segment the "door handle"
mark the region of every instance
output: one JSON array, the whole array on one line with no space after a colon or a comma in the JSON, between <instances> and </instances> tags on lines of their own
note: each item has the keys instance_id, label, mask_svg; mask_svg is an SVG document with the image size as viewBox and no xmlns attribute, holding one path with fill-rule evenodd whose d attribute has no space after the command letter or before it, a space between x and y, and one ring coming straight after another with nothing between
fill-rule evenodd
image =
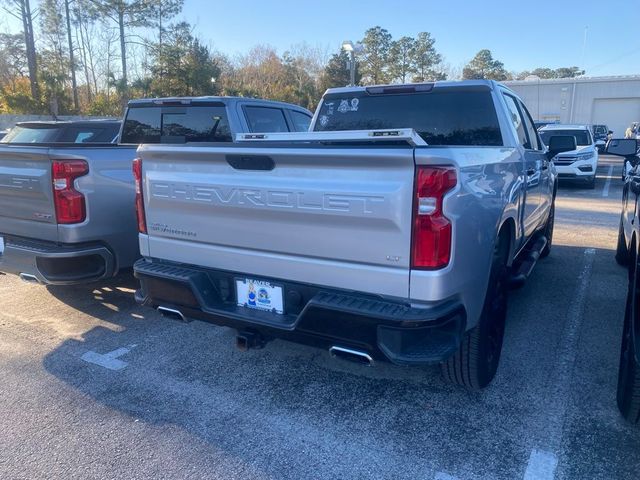
<instances>
[{"instance_id":1,"label":"door handle","mask_svg":"<svg viewBox=\"0 0 640 480\"><path fill-rule=\"evenodd\" d=\"M531 168L527 170L526 173L529 176L531 176L535 174L535 169L533 168Z\"/></svg>"}]
</instances>

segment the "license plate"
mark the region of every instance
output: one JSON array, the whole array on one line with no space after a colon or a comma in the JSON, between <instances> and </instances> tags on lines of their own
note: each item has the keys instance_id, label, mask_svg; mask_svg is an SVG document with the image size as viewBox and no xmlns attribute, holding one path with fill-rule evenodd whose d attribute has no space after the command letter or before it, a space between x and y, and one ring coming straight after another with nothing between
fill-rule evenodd
<instances>
[{"instance_id":1,"label":"license plate","mask_svg":"<svg viewBox=\"0 0 640 480\"><path fill-rule=\"evenodd\" d=\"M245 278L243 279L236 279L237 305L258 310L274 312L280 314L284 314L283 303L283 287L268 282Z\"/></svg>"}]
</instances>

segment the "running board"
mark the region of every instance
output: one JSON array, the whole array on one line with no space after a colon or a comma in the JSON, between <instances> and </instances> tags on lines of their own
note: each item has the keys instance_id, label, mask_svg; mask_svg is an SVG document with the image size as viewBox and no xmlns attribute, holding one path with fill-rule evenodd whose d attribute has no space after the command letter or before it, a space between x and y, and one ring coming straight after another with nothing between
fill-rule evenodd
<instances>
[{"instance_id":1,"label":"running board","mask_svg":"<svg viewBox=\"0 0 640 480\"><path fill-rule=\"evenodd\" d=\"M540 257L542 252L547 245L547 241L546 237L541 235L521 255L514 263L511 276L509 280L509 284L510 288L515 289L522 287L533 271L536 264Z\"/></svg>"}]
</instances>

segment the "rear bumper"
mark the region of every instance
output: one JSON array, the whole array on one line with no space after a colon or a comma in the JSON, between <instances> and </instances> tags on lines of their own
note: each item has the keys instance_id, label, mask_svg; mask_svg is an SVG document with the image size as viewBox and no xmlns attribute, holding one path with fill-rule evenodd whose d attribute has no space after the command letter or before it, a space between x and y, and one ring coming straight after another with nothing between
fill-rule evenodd
<instances>
[{"instance_id":1,"label":"rear bumper","mask_svg":"<svg viewBox=\"0 0 640 480\"><path fill-rule=\"evenodd\" d=\"M448 301L422 308L412 307L406 302L355 292L340 291L317 286L277 280L284 292L284 315L236 306L235 278L247 276L259 280L256 276L145 259L134 265L135 276L140 280L141 288L136 297L139 302L154 307L160 306L178 311L187 318L197 319L232 328L251 334L258 334L266 340L277 338L328 349L335 346L364 352L374 359L404 365L419 365L439 362L449 357L457 350L466 326L466 313L461 303ZM274 283L276 279L263 279Z\"/></svg>"},{"instance_id":2,"label":"rear bumper","mask_svg":"<svg viewBox=\"0 0 640 480\"><path fill-rule=\"evenodd\" d=\"M4 237L5 243L4 251L0 255L0 272L17 274L28 280L34 280L42 284L48 284L67 285L100 280L114 275L116 268L114 256L110 250L104 246L99 244L68 245L14 237Z\"/></svg>"}]
</instances>

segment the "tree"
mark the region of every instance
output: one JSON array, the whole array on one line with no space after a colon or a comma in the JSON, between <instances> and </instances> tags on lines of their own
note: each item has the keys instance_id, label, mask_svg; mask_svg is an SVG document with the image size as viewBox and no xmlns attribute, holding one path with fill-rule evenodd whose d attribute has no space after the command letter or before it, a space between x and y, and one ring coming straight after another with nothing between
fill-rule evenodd
<instances>
[{"instance_id":1,"label":"tree","mask_svg":"<svg viewBox=\"0 0 640 480\"><path fill-rule=\"evenodd\" d=\"M0 86L13 86L13 84L18 78L25 77L27 73L27 65L26 50L24 42L24 37L20 34L16 34L0 33Z\"/></svg>"},{"instance_id":2,"label":"tree","mask_svg":"<svg viewBox=\"0 0 640 480\"><path fill-rule=\"evenodd\" d=\"M40 95L39 90L36 51L33 26L33 18L30 5L30 0L1 0L4 4L3 10L10 15L22 22L23 28L24 42L26 50L30 84L31 96L35 101L39 101Z\"/></svg>"},{"instance_id":3,"label":"tree","mask_svg":"<svg viewBox=\"0 0 640 480\"><path fill-rule=\"evenodd\" d=\"M67 39L67 33L65 19L63 14L64 0L42 0L40 7L40 23L47 47L39 52L40 77L44 86L44 99L52 115L56 116L60 113L60 109L67 113L65 85L69 79L68 73L71 69L66 45Z\"/></svg>"},{"instance_id":4,"label":"tree","mask_svg":"<svg viewBox=\"0 0 640 480\"><path fill-rule=\"evenodd\" d=\"M576 65L571 67L562 67L555 70L556 78L574 78L585 74L585 71L580 69Z\"/></svg>"},{"instance_id":5,"label":"tree","mask_svg":"<svg viewBox=\"0 0 640 480\"><path fill-rule=\"evenodd\" d=\"M147 27L153 25L154 0L89 0L96 13L105 17L115 23L118 28L122 74L121 88L122 92L123 100L127 99L128 80L127 59L127 30L138 27Z\"/></svg>"},{"instance_id":6,"label":"tree","mask_svg":"<svg viewBox=\"0 0 640 480\"><path fill-rule=\"evenodd\" d=\"M71 20L69 4L69 0L64 0L65 15L67 34L69 58L69 64L71 76L74 106L75 112L79 111L79 103L77 82L76 75L76 64L74 54L74 45L72 39Z\"/></svg>"},{"instance_id":7,"label":"tree","mask_svg":"<svg viewBox=\"0 0 640 480\"><path fill-rule=\"evenodd\" d=\"M151 25L157 29L157 42L154 47L159 50L158 57L162 59L162 53L164 42L164 38L167 32L167 28L172 28L166 26L166 22L173 18L182 11L184 0L150 0L151 4L150 8L153 12L153 20L150 21ZM164 66L159 64L158 73L161 77L164 73Z\"/></svg>"},{"instance_id":8,"label":"tree","mask_svg":"<svg viewBox=\"0 0 640 480\"><path fill-rule=\"evenodd\" d=\"M411 37L404 36L396 41L392 41L389 53L390 58L389 73L392 81L398 80L402 83L406 83L409 76L415 72L415 58L416 40Z\"/></svg>"},{"instance_id":9,"label":"tree","mask_svg":"<svg viewBox=\"0 0 640 480\"><path fill-rule=\"evenodd\" d=\"M323 93L326 89L336 87L343 87L349 85L350 81L349 60L349 54L341 49L340 51L332 56L324 69L319 82L319 93ZM362 78L358 64L356 61L355 80L355 84L358 85Z\"/></svg>"},{"instance_id":10,"label":"tree","mask_svg":"<svg viewBox=\"0 0 640 480\"><path fill-rule=\"evenodd\" d=\"M358 59L361 63L362 81L366 84L378 84L390 82L388 71L392 41L392 35L385 29L377 26L367 30L363 39L361 40L362 50L358 55Z\"/></svg>"},{"instance_id":11,"label":"tree","mask_svg":"<svg viewBox=\"0 0 640 480\"><path fill-rule=\"evenodd\" d=\"M435 50L435 39L427 32L420 32L415 41L411 58L415 75L413 78L413 82L421 82L447 79L447 75L443 72L441 68L437 69L442 64L442 56Z\"/></svg>"},{"instance_id":12,"label":"tree","mask_svg":"<svg viewBox=\"0 0 640 480\"><path fill-rule=\"evenodd\" d=\"M584 74L585 70L581 70L576 66L571 67L564 67L553 69L546 67L540 67L530 71L524 71L516 75L516 78L522 80L529 76L535 76L541 79L573 78Z\"/></svg>"},{"instance_id":13,"label":"tree","mask_svg":"<svg viewBox=\"0 0 640 480\"><path fill-rule=\"evenodd\" d=\"M487 49L484 49L479 51L476 55L463 69L463 79L491 79L499 81L506 80L509 76L502 62L493 59L491 51Z\"/></svg>"},{"instance_id":14,"label":"tree","mask_svg":"<svg viewBox=\"0 0 640 480\"><path fill-rule=\"evenodd\" d=\"M185 21L169 27L166 32L163 48L152 48L151 61L151 79L147 86L152 94L160 96L186 96L213 95L218 93L217 80L221 71L219 67L214 61L208 48L200 43L198 39L193 36L190 26ZM136 87L147 87L144 81L136 82ZM161 70L164 75L158 75Z\"/></svg>"}]
</instances>

